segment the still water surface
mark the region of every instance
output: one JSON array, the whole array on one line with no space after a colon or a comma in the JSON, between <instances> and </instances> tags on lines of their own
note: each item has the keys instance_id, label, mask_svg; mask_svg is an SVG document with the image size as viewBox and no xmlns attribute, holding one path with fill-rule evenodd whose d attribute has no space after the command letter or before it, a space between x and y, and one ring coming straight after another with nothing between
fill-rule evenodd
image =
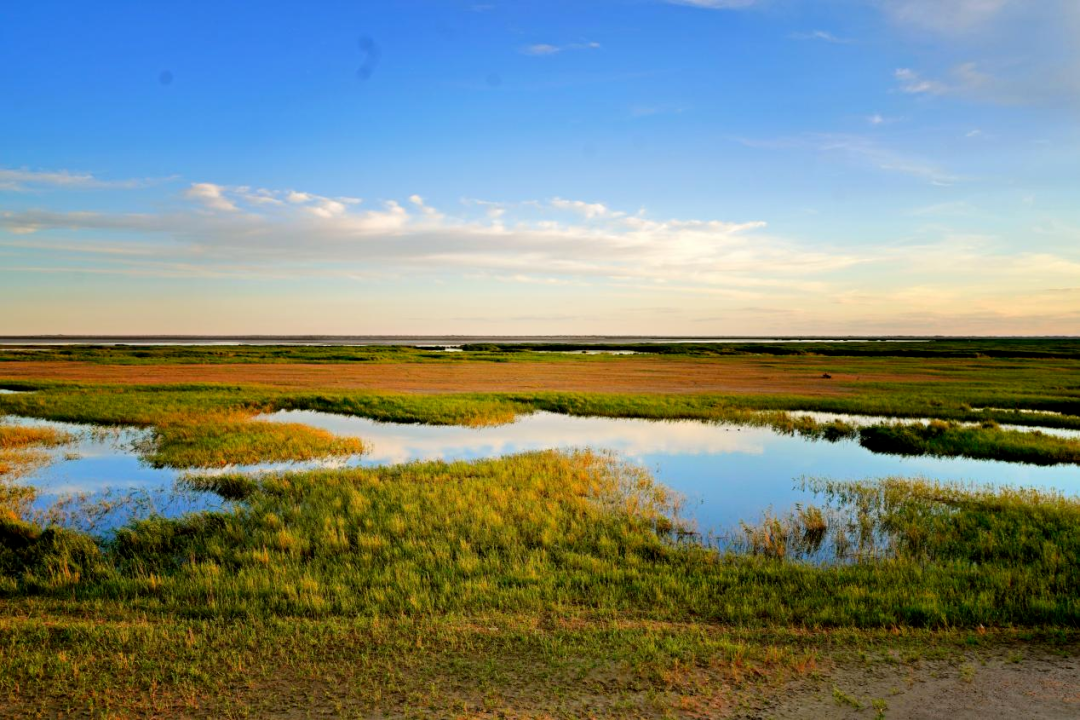
<instances>
[{"instance_id":1,"label":"still water surface","mask_svg":"<svg viewBox=\"0 0 1080 720\"><path fill-rule=\"evenodd\" d=\"M470 460L534 450L584 448L612 451L651 470L657 479L686 497L684 514L696 521L699 530L720 532L736 527L740 520L756 520L766 508L781 512L813 498L799 488L801 478L861 479L900 476L1055 488L1071 495L1080 495L1080 465L1047 467L956 458L904 457L873 454L852 440L831 443L784 435L769 429L701 422L572 417L540 412L508 425L480 428L379 423L368 419L308 411L283 411L262 417L266 422L298 422L363 439L369 451L360 458L305 463L283 463L231 468L240 471L276 471L322 467L373 466L422 460ZM114 525L134 513L160 512L167 515L225 506L213 496L173 492L180 471L152 468L138 458L136 446L147 439L147 431L92 432L85 426L9 417L0 422L53 426L77 435L77 444L52 451L55 461L21 480L39 488L41 507L69 493L87 493L100 498L108 491L141 491L145 503L136 510L115 512L108 521Z\"/></svg>"},{"instance_id":2,"label":"still water surface","mask_svg":"<svg viewBox=\"0 0 1080 720\"><path fill-rule=\"evenodd\" d=\"M959 458L904 457L874 454L850 440L832 443L779 434L771 429L692 421L659 421L568 416L540 411L508 425L483 428L378 423L369 419L309 411L282 411L266 417L269 421L296 422L323 428L336 434L363 438L369 450L358 464L373 465L422 460L468 460L550 448L588 448L610 450L651 470L657 480L686 496L686 511L703 531L733 528L741 520L756 520L764 509L784 511L813 497L799 488L801 478L861 479L900 476L1056 488L1070 494L1080 494L1080 465L1047 467Z\"/></svg>"}]
</instances>

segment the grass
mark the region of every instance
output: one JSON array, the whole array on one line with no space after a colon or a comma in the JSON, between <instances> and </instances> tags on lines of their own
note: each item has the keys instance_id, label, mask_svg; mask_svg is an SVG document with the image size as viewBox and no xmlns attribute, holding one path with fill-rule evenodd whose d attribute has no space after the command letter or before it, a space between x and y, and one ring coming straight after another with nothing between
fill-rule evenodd
<instances>
[{"instance_id":1,"label":"grass","mask_svg":"<svg viewBox=\"0 0 1080 720\"><path fill-rule=\"evenodd\" d=\"M1077 626L1080 622L1080 601L1072 590L1080 583L1080 501L1053 495L984 490L966 491L899 481L870 486L838 486L831 491L856 518L825 522L831 538L847 532L848 562L828 565L800 562L796 553L759 552L755 547L732 555L674 538L673 498L643 471L602 455L545 452L472 463L418 463L395 467L298 473L254 479L236 475L192 481L242 502L233 512L195 514L176 519L151 518L123 528L95 554L80 540L65 550L69 535L34 534L9 520L10 530L26 542L0 552L0 595L69 598L90 605L119 601L132 610L199 617L433 616L482 612L589 612L672 621L700 620L747 625L779 624L824 627ZM865 552L869 538L878 538L877 552Z\"/></svg>"},{"instance_id":2,"label":"grass","mask_svg":"<svg viewBox=\"0 0 1080 720\"><path fill-rule=\"evenodd\" d=\"M0 396L0 412L52 420L110 426L153 427L153 437L140 451L153 466L204 468L264 462L311 460L331 456L361 455L364 449L361 441L354 438L339 438L326 431L301 424L271 423L252 421L267 399L257 393L245 393L227 389L151 389L147 392L130 393L121 388L80 388Z\"/></svg>"},{"instance_id":3,"label":"grass","mask_svg":"<svg viewBox=\"0 0 1080 720\"><path fill-rule=\"evenodd\" d=\"M59 446L72 440L68 435L52 428L39 428L4 425L0 424L0 482L26 473L47 461L47 455L40 451L44 448ZM0 485L0 492L3 492L3 485Z\"/></svg>"},{"instance_id":4,"label":"grass","mask_svg":"<svg viewBox=\"0 0 1080 720\"><path fill-rule=\"evenodd\" d=\"M1018 658L1031 647L1071 654L1080 638L1080 500L1051 493L906 481L814 484L823 502L750 524L722 551L678 533L677 500L644 473L601 454L540 452L472 463L426 463L263 476L188 476L188 486L233 500L232 510L133 522L104 539L68 528L29 510L33 490L0 481L0 715L7 717L235 717L286 716L626 717L717 716L745 709L792 678L816 676L841 652L913 663L920 657L1002 647ZM257 422L258 413L286 409L321 410L403 422L485 425L539 410L610 417L683 418L761 425L822 440L856 438L881 450L1075 463L1075 442L1003 430L990 422L1080 428L1080 390L1067 346L1010 348L1011 357L926 360L948 383L870 383L851 393L812 397L789 394L668 395L531 392L427 395L287 389L242 385L112 385L23 380L1 386L37 392L0 396L0 414L152 429L144 456L159 465L198 467L362 452L363 445L310 428ZM856 355L766 356L769 362L816 372L897 368L911 358ZM938 419L925 428L818 423L797 416L810 410ZM38 452L64 438L2 427L2 452ZM528 351L478 350L470 355L554 357ZM389 351L374 362L398 362L403 354Z\"/></svg>"},{"instance_id":5,"label":"grass","mask_svg":"<svg viewBox=\"0 0 1080 720\"><path fill-rule=\"evenodd\" d=\"M716 717L751 705L756 696L779 690L787 680L816 676L842 648L888 657L887 652L904 653L906 666L917 668L921 658L969 651L963 633L906 631L901 635L871 631L812 634L796 630L750 631L733 627L577 618L530 618L514 614L430 619L257 619L240 625L182 618L166 621L129 615L44 617L40 606L26 605L0 620L0 660L7 671L0 676L0 701L8 700L8 717L67 714L77 717L247 717L325 715L336 717ZM985 637L986 644L1062 643L1060 638L1001 631Z\"/></svg>"},{"instance_id":6,"label":"grass","mask_svg":"<svg viewBox=\"0 0 1080 720\"><path fill-rule=\"evenodd\" d=\"M340 438L327 431L296 423L272 423L252 421L248 414L233 412L219 415L192 416L187 414L166 418L155 426L155 439L147 458L155 467L186 467L199 468L281 461L295 461L331 457L346 457L363 453L363 442L354 438Z\"/></svg>"},{"instance_id":7,"label":"grass","mask_svg":"<svg viewBox=\"0 0 1080 720\"><path fill-rule=\"evenodd\" d=\"M910 657L1025 638L1073 646L1080 623L1080 501L1051 494L906 482L822 484L828 505L810 525L824 525L823 535L858 546L858 531L877 540L872 551L850 553L842 563L821 564L749 548L727 553L675 539L674 499L643 472L603 455L544 452L470 463L418 463L386 468L192 478L191 483L240 502L234 511L134 522L107 541L7 518L0 525L0 708L9 717L61 714L98 717L175 715L233 717L318 710L330 714L485 717L502 712L639 717L716 715L787 679L814 673L821 660L847 648L864 654L886 648ZM806 524L791 520L787 531L805 536Z\"/></svg>"},{"instance_id":8,"label":"grass","mask_svg":"<svg viewBox=\"0 0 1080 720\"><path fill-rule=\"evenodd\" d=\"M66 443L69 439L65 434L51 428L11 426L0 425L0 450L12 450L21 449L33 446L54 446Z\"/></svg>"},{"instance_id":9,"label":"grass","mask_svg":"<svg viewBox=\"0 0 1080 720\"><path fill-rule=\"evenodd\" d=\"M954 423L935 420L925 425L913 424L883 424L861 429L860 444L875 452L909 455L930 455L942 457L960 456L1044 465L1080 463L1080 442L1036 431L1001 430L996 423L990 422L978 427L964 427Z\"/></svg>"}]
</instances>

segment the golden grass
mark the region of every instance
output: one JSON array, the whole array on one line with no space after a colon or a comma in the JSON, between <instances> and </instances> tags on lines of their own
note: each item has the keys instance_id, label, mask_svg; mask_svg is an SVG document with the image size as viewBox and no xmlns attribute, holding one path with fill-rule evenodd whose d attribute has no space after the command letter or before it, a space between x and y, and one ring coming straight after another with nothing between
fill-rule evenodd
<instances>
[{"instance_id":1,"label":"golden grass","mask_svg":"<svg viewBox=\"0 0 1080 720\"><path fill-rule=\"evenodd\" d=\"M41 448L61 445L71 440L70 436L53 428L12 426L0 425L0 479L9 479L21 476L47 462L49 457Z\"/></svg>"}]
</instances>

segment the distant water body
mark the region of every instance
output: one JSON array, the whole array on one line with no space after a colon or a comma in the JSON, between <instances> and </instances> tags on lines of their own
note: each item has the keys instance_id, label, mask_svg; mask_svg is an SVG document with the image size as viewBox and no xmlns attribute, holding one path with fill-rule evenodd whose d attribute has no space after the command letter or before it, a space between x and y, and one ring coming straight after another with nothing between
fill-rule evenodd
<instances>
[{"instance_id":1,"label":"distant water body","mask_svg":"<svg viewBox=\"0 0 1080 720\"><path fill-rule=\"evenodd\" d=\"M689 343L836 342L921 342L950 339L976 339L959 337L867 336L703 336L697 337L573 335L545 336L473 336L459 335L425 336L410 335L306 336L68 336L0 336L0 345L168 345L173 346L220 345L370 346L374 345L435 346L458 346L471 343L516 344L546 343L557 344L624 344L645 343L656 344Z\"/></svg>"}]
</instances>

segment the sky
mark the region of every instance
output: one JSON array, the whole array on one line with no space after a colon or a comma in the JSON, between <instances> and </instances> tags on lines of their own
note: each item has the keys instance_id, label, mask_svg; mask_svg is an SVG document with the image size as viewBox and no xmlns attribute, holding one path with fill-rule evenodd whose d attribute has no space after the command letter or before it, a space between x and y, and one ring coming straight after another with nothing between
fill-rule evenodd
<instances>
[{"instance_id":1,"label":"sky","mask_svg":"<svg viewBox=\"0 0 1080 720\"><path fill-rule=\"evenodd\" d=\"M583 0L330 2L103 2L35 0L0 4L0 334L195 334L1080 335L1080 3L1075 0Z\"/></svg>"}]
</instances>

